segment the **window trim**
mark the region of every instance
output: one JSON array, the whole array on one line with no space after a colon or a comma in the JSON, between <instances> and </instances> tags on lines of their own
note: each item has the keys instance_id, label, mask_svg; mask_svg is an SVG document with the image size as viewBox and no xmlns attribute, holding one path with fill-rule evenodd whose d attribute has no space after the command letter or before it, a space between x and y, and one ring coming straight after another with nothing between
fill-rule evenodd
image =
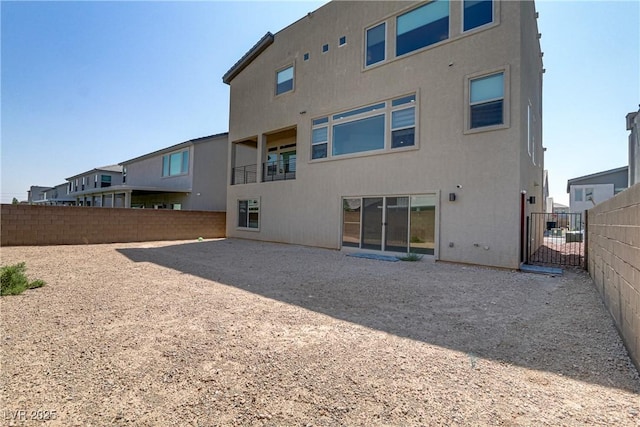
<instances>
[{"instance_id":1,"label":"window trim","mask_svg":"<svg viewBox=\"0 0 640 427\"><path fill-rule=\"evenodd\" d=\"M308 158L310 163L337 160L372 155L385 154L419 149L419 90L408 93L404 93L389 99L319 116L311 119L310 136L309 140L311 148ZM380 115L384 115L384 148L336 155L333 155L333 132L334 126L354 122ZM410 108L414 108L414 125L392 129L392 116L395 111L405 110ZM414 128L414 144L392 148L393 131L401 130ZM327 128L327 136L325 140L313 144L313 131L322 128ZM313 158L313 146L326 144L326 157ZM401 100L405 98L414 98L400 104L393 106L394 101ZM373 109L370 107L382 105L385 107ZM349 114L360 110L364 110L356 114ZM345 117L335 118L345 113Z\"/></svg>"},{"instance_id":2,"label":"window trim","mask_svg":"<svg viewBox=\"0 0 640 427\"><path fill-rule=\"evenodd\" d=\"M235 222L237 230L245 231L258 232L260 231L261 219L261 200L260 196L255 198L241 198L237 199L236 204L236 220ZM248 201L257 201L257 210L258 216L257 227L249 227L249 208ZM247 226L244 227L239 224L240 216L240 202L247 202Z\"/></svg>"},{"instance_id":3,"label":"window trim","mask_svg":"<svg viewBox=\"0 0 640 427\"><path fill-rule=\"evenodd\" d=\"M421 52L431 47L438 46L451 40L451 22L452 0L432 0L426 3L420 4L405 11L400 12L394 15L395 23L395 32L394 36L395 52L394 58L403 58L414 53ZM401 54L398 54L398 45L397 41L398 37L398 20L399 18L436 2L437 1L446 1L448 6L447 23L447 35L446 39L435 42Z\"/></svg>"},{"instance_id":4,"label":"window trim","mask_svg":"<svg viewBox=\"0 0 640 427\"><path fill-rule=\"evenodd\" d=\"M386 63L389 61L388 52L388 30L389 26L385 19L384 21L379 21L372 25L368 26L364 28L364 44L363 48L364 58L364 69L369 69ZM379 26L384 25L384 57L380 60L370 64L367 64L368 42L368 31L378 27Z\"/></svg>"},{"instance_id":5,"label":"window trim","mask_svg":"<svg viewBox=\"0 0 640 427\"><path fill-rule=\"evenodd\" d=\"M463 134L472 134L492 131L510 128L510 68L507 64L502 67L496 68L489 70L468 75L465 76L464 89L464 129ZM478 79L491 76L499 73L503 73L503 123L493 125L471 128L471 104L470 100L471 90L471 82Z\"/></svg>"},{"instance_id":6,"label":"window trim","mask_svg":"<svg viewBox=\"0 0 640 427\"><path fill-rule=\"evenodd\" d=\"M464 29L465 10L464 3L465 0L462 0L461 2L460 34L464 35L488 28L499 23L499 11L498 6L500 2L495 0L491 0L492 2L492 20L489 22L475 27L467 30Z\"/></svg>"},{"instance_id":7,"label":"window trim","mask_svg":"<svg viewBox=\"0 0 640 427\"><path fill-rule=\"evenodd\" d=\"M188 175L190 173L191 163L191 157L190 148L185 148L187 149L178 150L163 154L161 158L161 178L171 178ZM181 172L177 174L171 174L171 156L177 153L181 153L180 164L180 168ZM186 152L188 153L187 170L185 171L181 168L184 164L184 154ZM165 158L169 159L168 160L168 173L169 174L165 175L164 164L165 166Z\"/></svg>"},{"instance_id":8,"label":"window trim","mask_svg":"<svg viewBox=\"0 0 640 427\"><path fill-rule=\"evenodd\" d=\"M284 66L277 69L275 73L275 79L274 96L279 97L284 95L295 91L295 63L292 62ZM278 75L282 72L290 68L292 69L292 85L291 89L278 93Z\"/></svg>"}]
</instances>

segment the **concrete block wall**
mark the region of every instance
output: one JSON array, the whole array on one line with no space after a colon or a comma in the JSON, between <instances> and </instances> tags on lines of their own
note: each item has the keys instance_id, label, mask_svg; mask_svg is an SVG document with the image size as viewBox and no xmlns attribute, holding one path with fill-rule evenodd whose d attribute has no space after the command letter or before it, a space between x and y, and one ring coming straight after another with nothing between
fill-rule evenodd
<instances>
[{"instance_id":1,"label":"concrete block wall","mask_svg":"<svg viewBox=\"0 0 640 427\"><path fill-rule=\"evenodd\" d=\"M226 221L225 212L106 208L61 206L7 205L3 204L0 208L0 246L84 244L168 240L181 240L225 237Z\"/></svg>"},{"instance_id":2,"label":"concrete block wall","mask_svg":"<svg viewBox=\"0 0 640 427\"><path fill-rule=\"evenodd\" d=\"M589 272L620 332L635 365L640 369L640 183L622 192L588 211L588 266Z\"/></svg>"}]
</instances>

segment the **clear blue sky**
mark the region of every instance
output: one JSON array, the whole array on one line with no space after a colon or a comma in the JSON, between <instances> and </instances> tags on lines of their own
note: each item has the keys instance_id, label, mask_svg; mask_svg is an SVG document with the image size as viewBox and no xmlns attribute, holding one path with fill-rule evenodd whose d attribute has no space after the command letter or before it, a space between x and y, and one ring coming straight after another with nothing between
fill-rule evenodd
<instances>
[{"instance_id":1,"label":"clear blue sky","mask_svg":"<svg viewBox=\"0 0 640 427\"><path fill-rule=\"evenodd\" d=\"M276 32L325 2L13 2L1 1L1 71L2 94L1 107L2 203L9 203L14 196L23 201L30 185L56 185L64 182L65 178L100 166L116 163L190 139L228 130L228 86L223 84L220 77L267 31ZM550 174L551 196L567 205L566 179L627 165L627 135L624 118L628 112L637 111L640 100L640 6L638 2L548 1L537 1L546 72L544 83L544 144L547 148L545 162Z\"/></svg>"}]
</instances>

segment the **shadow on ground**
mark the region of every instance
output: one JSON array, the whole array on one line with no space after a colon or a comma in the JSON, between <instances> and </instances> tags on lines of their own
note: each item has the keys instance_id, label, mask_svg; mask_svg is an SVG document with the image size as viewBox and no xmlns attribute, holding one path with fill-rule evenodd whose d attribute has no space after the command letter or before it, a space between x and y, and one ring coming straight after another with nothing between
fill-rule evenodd
<instances>
[{"instance_id":1,"label":"shadow on ground","mask_svg":"<svg viewBox=\"0 0 640 427\"><path fill-rule=\"evenodd\" d=\"M389 262L349 257L342 252L288 245L228 239L150 248L125 248L118 251L135 262L149 262L247 291L262 296L394 335L525 368L550 372L579 380L640 393L640 383L612 323L587 275L573 271L557 278L517 272L426 261L418 262Z\"/></svg>"}]
</instances>

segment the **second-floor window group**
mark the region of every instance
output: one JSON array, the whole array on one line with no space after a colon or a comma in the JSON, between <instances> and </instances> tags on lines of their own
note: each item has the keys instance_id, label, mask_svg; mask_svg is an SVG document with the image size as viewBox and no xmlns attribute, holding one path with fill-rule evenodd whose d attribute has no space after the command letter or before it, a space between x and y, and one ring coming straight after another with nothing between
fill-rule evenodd
<instances>
[{"instance_id":1,"label":"second-floor window group","mask_svg":"<svg viewBox=\"0 0 640 427\"><path fill-rule=\"evenodd\" d=\"M395 56L398 57L448 39L450 32L450 6L448 0L435 0L395 17ZM463 32L468 31L487 24L493 22L493 0L464 0L463 5ZM387 23L383 22L366 29L365 56L365 63L366 67L385 61L386 57Z\"/></svg>"},{"instance_id":2,"label":"second-floor window group","mask_svg":"<svg viewBox=\"0 0 640 427\"><path fill-rule=\"evenodd\" d=\"M311 156L312 160L334 157L357 153L415 146L416 102L415 93L411 95L342 112L312 120L312 145Z\"/></svg>"}]
</instances>

